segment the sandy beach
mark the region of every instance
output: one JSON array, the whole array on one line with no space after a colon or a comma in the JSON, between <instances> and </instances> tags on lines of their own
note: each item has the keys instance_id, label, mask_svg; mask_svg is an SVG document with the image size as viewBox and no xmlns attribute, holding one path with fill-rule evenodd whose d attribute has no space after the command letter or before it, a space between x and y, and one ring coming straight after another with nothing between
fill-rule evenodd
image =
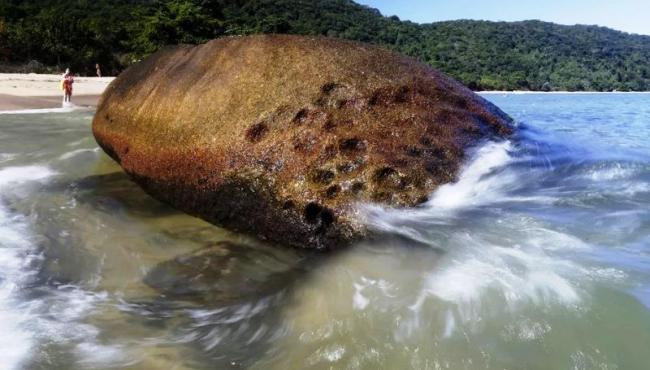
<instances>
[{"instance_id":1,"label":"sandy beach","mask_svg":"<svg viewBox=\"0 0 650 370\"><path fill-rule=\"evenodd\" d=\"M0 73L0 110L11 110L34 109L57 108L61 106L62 94L60 87L61 76L56 74L16 74ZM108 85L115 77L76 77L72 102L80 106L96 106L102 93ZM558 91L550 92L528 91L479 91L480 94L579 94L601 94L601 92L576 92ZM618 92L624 94L634 94L630 92ZM635 92L639 94L646 94L650 92Z\"/></svg>"},{"instance_id":2,"label":"sandy beach","mask_svg":"<svg viewBox=\"0 0 650 370\"><path fill-rule=\"evenodd\" d=\"M60 87L61 76L52 74L0 74L0 110L36 109L45 108L56 108L61 106L62 94ZM72 99L73 104L82 106L96 106L100 96L114 77L76 77Z\"/></svg>"}]
</instances>

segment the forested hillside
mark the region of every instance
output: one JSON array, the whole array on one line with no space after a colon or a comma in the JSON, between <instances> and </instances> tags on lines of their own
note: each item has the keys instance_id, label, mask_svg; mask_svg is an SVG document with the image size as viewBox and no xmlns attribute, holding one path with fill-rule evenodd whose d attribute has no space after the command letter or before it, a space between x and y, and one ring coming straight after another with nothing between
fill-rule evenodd
<instances>
[{"instance_id":1,"label":"forested hillside","mask_svg":"<svg viewBox=\"0 0 650 370\"><path fill-rule=\"evenodd\" d=\"M182 43L200 43L219 36L264 33L290 33L339 37L383 45L419 59L451 75L474 89L585 90L650 90L650 36L632 35L597 26L565 26L536 21L514 22L455 21L419 24L384 16L377 10L346 0L25 0L0 0L0 68L5 70L62 68L69 65L78 73L92 73L95 62L101 63L105 71L114 74L164 45Z\"/></svg>"}]
</instances>

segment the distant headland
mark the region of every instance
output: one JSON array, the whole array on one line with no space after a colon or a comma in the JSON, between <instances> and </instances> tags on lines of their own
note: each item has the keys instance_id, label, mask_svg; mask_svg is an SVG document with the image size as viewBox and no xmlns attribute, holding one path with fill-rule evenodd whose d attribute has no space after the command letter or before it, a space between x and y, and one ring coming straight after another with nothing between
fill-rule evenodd
<instances>
[{"instance_id":1,"label":"distant headland","mask_svg":"<svg viewBox=\"0 0 650 370\"><path fill-rule=\"evenodd\" d=\"M262 0L222 1L174 0L136 2L99 0L92 2L63 0L42 5L35 2L0 2L0 72L56 72L69 66L75 73L94 75L96 63L100 63L105 74L115 75L133 63L169 44L197 44L216 37L265 33L282 33L331 36L382 45L418 59L450 75L474 90L584 91L650 91L650 36L635 35L596 26L566 26L538 21L496 22L462 20L420 24L384 16L378 10L347 0L300 1L292 0L266 1Z\"/></svg>"}]
</instances>

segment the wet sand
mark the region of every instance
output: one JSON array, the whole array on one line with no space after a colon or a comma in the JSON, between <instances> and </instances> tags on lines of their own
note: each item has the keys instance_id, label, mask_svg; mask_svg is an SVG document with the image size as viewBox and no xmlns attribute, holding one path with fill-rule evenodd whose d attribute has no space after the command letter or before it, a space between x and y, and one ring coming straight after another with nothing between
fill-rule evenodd
<instances>
[{"instance_id":1,"label":"wet sand","mask_svg":"<svg viewBox=\"0 0 650 370\"><path fill-rule=\"evenodd\" d=\"M55 108L61 107L62 101L62 96L17 96L5 94L0 94L0 110L13 110L32 109ZM100 95L84 95L74 96L73 94L72 101L73 103L80 106L88 106L95 107L98 103Z\"/></svg>"}]
</instances>

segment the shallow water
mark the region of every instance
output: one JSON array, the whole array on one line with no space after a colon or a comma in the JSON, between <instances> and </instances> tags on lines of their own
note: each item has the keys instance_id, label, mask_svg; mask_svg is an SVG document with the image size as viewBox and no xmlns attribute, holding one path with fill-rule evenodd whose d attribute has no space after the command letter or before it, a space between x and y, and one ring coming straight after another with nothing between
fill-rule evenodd
<instances>
[{"instance_id":1,"label":"shallow water","mask_svg":"<svg viewBox=\"0 0 650 370\"><path fill-rule=\"evenodd\" d=\"M53 111L0 115L0 369L206 369L223 368L460 369L646 369L650 363L650 135L650 95L632 94L486 95L520 122L520 134L510 142L487 143L476 150L457 183L440 188L424 206L405 212L365 206L367 221L386 236L331 255L316 255L285 248L273 248L177 212L145 195L98 149L90 133L91 111Z\"/></svg>"}]
</instances>

